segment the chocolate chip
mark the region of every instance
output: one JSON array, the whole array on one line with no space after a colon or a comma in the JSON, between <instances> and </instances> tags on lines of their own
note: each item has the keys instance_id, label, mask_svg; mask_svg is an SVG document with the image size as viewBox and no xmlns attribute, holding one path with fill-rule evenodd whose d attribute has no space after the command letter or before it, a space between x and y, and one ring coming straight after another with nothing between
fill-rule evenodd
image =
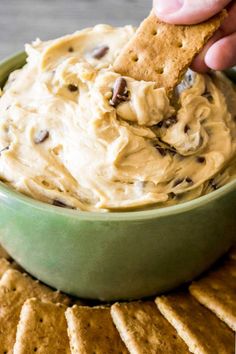
<instances>
[{"instance_id":1,"label":"chocolate chip","mask_svg":"<svg viewBox=\"0 0 236 354\"><path fill-rule=\"evenodd\" d=\"M128 100L129 99L128 94L127 84L126 80L122 77L119 77L115 82L113 90L113 94L111 99L110 101L110 105L116 107L122 102L124 102Z\"/></svg>"},{"instance_id":2,"label":"chocolate chip","mask_svg":"<svg viewBox=\"0 0 236 354\"><path fill-rule=\"evenodd\" d=\"M200 163L204 163L206 161L205 157L201 156L198 156L196 159L197 162Z\"/></svg>"},{"instance_id":3,"label":"chocolate chip","mask_svg":"<svg viewBox=\"0 0 236 354\"><path fill-rule=\"evenodd\" d=\"M176 198L176 194L172 192L171 191L168 195L169 198L171 199L175 199Z\"/></svg>"},{"instance_id":4,"label":"chocolate chip","mask_svg":"<svg viewBox=\"0 0 236 354\"><path fill-rule=\"evenodd\" d=\"M78 91L78 86L77 86L73 84L69 84L68 86L68 90L72 92L74 92Z\"/></svg>"},{"instance_id":5,"label":"chocolate chip","mask_svg":"<svg viewBox=\"0 0 236 354\"><path fill-rule=\"evenodd\" d=\"M189 125L187 123L184 128L184 133L186 133L191 129Z\"/></svg>"},{"instance_id":6,"label":"chocolate chip","mask_svg":"<svg viewBox=\"0 0 236 354\"><path fill-rule=\"evenodd\" d=\"M192 86L194 79L192 74L191 74L187 74L186 76L186 80L190 86L191 84Z\"/></svg>"},{"instance_id":7,"label":"chocolate chip","mask_svg":"<svg viewBox=\"0 0 236 354\"><path fill-rule=\"evenodd\" d=\"M74 48L73 47L69 47L68 50L68 52L74 52Z\"/></svg>"},{"instance_id":8,"label":"chocolate chip","mask_svg":"<svg viewBox=\"0 0 236 354\"><path fill-rule=\"evenodd\" d=\"M168 150L171 156L175 156L177 153L177 152L172 146L171 149Z\"/></svg>"},{"instance_id":9,"label":"chocolate chip","mask_svg":"<svg viewBox=\"0 0 236 354\"><path fill-rule=\"evenodd\" d=\"M34 140L35 144L39 144L44 142L49 136L49 132L46 130L42 130L38 132L34 138Z\"/></svg>"},{"instance_id":10,"label":"chocolate chip","mask_svg":"<svg viewBox=\"0 0 236 354\"><path fill-rule=\"evenodd\" d=\"M9 146L6 146L6 147L0 150L0 155L1 157L1 153L5 151L9 150Z\"/></svg>"},{"instance_id":11,"label":"chocolate chip","mask_svg":"<svg viewBox=\"0 0 236 354\"><path fill-rule=\"evenodd\" d=\"M203 93L204 94L201 96L205 97L211 104L213 101L213 97L211 93L207 90Z\"/></svg>"},{"instance_id":12,"label":"chocolate chip","mask_svg":"<svg viewBox=\"0 0 236 354\"><path fill-rule=\"evenodd\" d=\"M161 156L165 157L167 154L167 150L158 145L155 146L155 147L161 155Z\"/></svg>"},{"instance_id":13,"label":"chocolate chip","mask_svg":"<svg viewBox=\"0 0 236 354\"><path fill-rule=\"evenodd\" d=\"M95 48L92 52L92 57L99 60L100 59L104 57L107 53L109 51L109 47L107 46L103 46Z\"/></svg>"},{"instance_id":14,"label":"chocolate chip","mask_svg":"<svg viewBox=\"0 0 236 354\"><path fill-rule=\"evenodd\" d=\"M162 121L163 122L163 126L164 128L168 128L172 126L177 123L177 117L175 116L168 118Z\"/></svg>"},{"instance_id":15,"label":"chocolate chip","mask_svg":"<svg viewBox=\"0 0 236 354\"><path fill-rule=\"evenodd\" d=\"M170 154L172 156L176 155L177 153L174 147L167 145L161 141L161 139L159 140L154 140L154 146L163 157L167 155L168 154ZM164 145L165 146L160 145L159 142L160 140Z\"/></svg>"},{"instance_id":16,"label":"chocolate chip","mask_svg":"<svg viewBox=\"0 0 236 354\"><path fill-rule=\"evenodd\" d=\"M53 201L52 205L63 208L74 209L75 209L75 207L69 206L63 202L59 201L61 200L56 199L54 200Z\"/></svg>"},{"instance_id":17,"label":"chocolate chip","mask_svg":"<svg viewBox=\"0 0 236 354\"><path fill-rule=\"evenodd\" d=\"M184 91L193 87L195 81L196 75L197 74L189 69L186 74L184 78L180 84L176 87L175 92L177 96L177 97Z\"/></svg>"},{"instance_id":18,"label":"chocolate chip","mask_svg":"<svg viewBox=\"0 0 236 354\"><path fill-rule=\"evenodd\" d=\"M156 147L156 148L159 152L161 155L161 156L165 157L167 154L166 153L166 149L164 149L161 147Z\"/></svg>"},{"instance_id":19,"label":"chocolate chip","mask_svg":"<svg viewBox=\"0 0 236 354\"><path fill-rule=\"evenodd\" d=\"M193 184L193 180L189 177L185 177L187 178L185 179L188 184L192 185Z\"/></svg>"},{"instance_id":20,"label":"chocolate chip","mask_svg":"<svg viewBox=\"0 0 236 354\"><path fill-rule=\"evenodd\" d=\"M161 128L163 125L163 121L160 121L157 125L157 127Z\"/></svg>"},{"instance_id":21,"label":"chocolate chip","mask_svg":"<svg viewBox=\"0 0 236 354\"><path fill-rule=\"evenodd\" d=\"M188 69L187 74L186 72L184 79L182 80L186 82L185 83L189 86L186 88L188 88L192 87L196 79L196 73L190 69Z\"/></svg>"},{"instance_id":22,"label":"chocolate chip","mask_svg":"<svg viewBox=\"0 0 236 354\"><path fill-rule=\"evenodd\" d=\"M213 190L217 190L218 188L218 186L215 180L213 178L209 180L209 184L210 186Z\"/></svg>"},{"instance_id":23,"label":"chocolate chip","mask_svg":"<svg viewBox=\"0 0 236 354\"><path fill-rule=\"evenodd\" d=\"M185 180L188 184L192 185L193 184L193 180L189 177L185 177L187 178L180 178L175 180L173 184L173 187L175 187L184 182Z\"/></svg>"},{"instance_id":24,"label":"chocolate chip","mask_svg":"<svg viewBox=\"0 0 236 354\"><path fill-rule=\"evenodd\" d=\"M181 178L177 179L176 179L173 184L173 187L175 187L182 183L184 180L183 178L179 179Z\"/></svg>"}]
</instances>

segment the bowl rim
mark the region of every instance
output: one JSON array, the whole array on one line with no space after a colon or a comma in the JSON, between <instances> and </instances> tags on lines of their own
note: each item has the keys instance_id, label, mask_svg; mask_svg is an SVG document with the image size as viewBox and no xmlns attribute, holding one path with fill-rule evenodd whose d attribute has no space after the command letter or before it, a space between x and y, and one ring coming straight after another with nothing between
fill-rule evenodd
<instances>
[{"instance_id":1,"label":"bowl rim","mask_svg":"<svg viewBox=\"0 0 236 354\"><path fill-rule=\"evenodd\" d=\"M236 179L210 193L189 201L174 205L160 208L133 211L109 212L103 212L99 211L95 212L75 210L65 208L61 208L32 198L17 191L3 182L0 181L0 200L5 200L7 204L10 204L10 200L38 209L43 212L56 214L62 216L66 216L83 220L106 221L119 221L124 220L135 221L140 220L155 219L187 212L204 206L226 195L231 192L236 191ZM4 66L8 67L7 72L9 69L9 65L12 70L16 67L18 67L25 61L26 57L25 52L19 52L0 61L0 70L4 70Z\"/></svg>"}]
</instances>

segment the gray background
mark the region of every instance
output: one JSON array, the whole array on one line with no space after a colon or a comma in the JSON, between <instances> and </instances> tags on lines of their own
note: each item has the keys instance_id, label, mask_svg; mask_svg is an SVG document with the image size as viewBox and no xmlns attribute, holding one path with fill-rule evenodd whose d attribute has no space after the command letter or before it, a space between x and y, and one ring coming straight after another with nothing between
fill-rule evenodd
<instances>
[{"instance_id":1,"label":"gray background","mask_svg":"<svg viewBox=\"0 0 236 354\"><path fill-rule=\"evenodd\" d=\"M94 25L100 23L106 23L116 25L132 24L136 25L147 15L151 8L152 0L0 0L0 60L9 55L15 52L23 49L24 43L33 41L38 36L41 40L51 39L64 34L70 33L81 28Z\"/></svg>"}]
</instances>

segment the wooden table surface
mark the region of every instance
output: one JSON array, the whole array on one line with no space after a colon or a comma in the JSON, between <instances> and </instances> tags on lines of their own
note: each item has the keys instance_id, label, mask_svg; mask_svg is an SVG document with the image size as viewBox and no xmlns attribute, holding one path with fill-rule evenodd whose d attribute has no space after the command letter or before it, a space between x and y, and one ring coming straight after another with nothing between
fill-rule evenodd
<instances>
[{"instance_id":1,"label":"wooden table surface","mask_svg":"<svg viewBox=\"0 0 236 354\"><path fill-rule=\"evenodd\" d=\"M137 25L147 15L151 8L152 0L0 0L0 60L7 56L24 48L24 43L29 42L38 37L43 40L55 38L61 35L71 33L76 30L80 29L100 23L106 23L117 26L127 24Z\"/></svg>"}]
</instances>

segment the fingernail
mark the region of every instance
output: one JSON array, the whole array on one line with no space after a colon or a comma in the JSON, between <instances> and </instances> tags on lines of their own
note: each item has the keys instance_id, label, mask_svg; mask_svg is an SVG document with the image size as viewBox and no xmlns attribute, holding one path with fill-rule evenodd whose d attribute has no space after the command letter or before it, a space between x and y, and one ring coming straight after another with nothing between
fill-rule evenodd
<instances>
[{"instance_id":1,"label":"fingernail","mask_svg":"<svg viewBox=\"0 0 236 354\"><path fill-rule=\"evenodd\" d=\"M157 13L162 14L170 14L176 12L183 6L184 0L155 0L154 2L154 6Z\"/></svg>"}]
</instances>

